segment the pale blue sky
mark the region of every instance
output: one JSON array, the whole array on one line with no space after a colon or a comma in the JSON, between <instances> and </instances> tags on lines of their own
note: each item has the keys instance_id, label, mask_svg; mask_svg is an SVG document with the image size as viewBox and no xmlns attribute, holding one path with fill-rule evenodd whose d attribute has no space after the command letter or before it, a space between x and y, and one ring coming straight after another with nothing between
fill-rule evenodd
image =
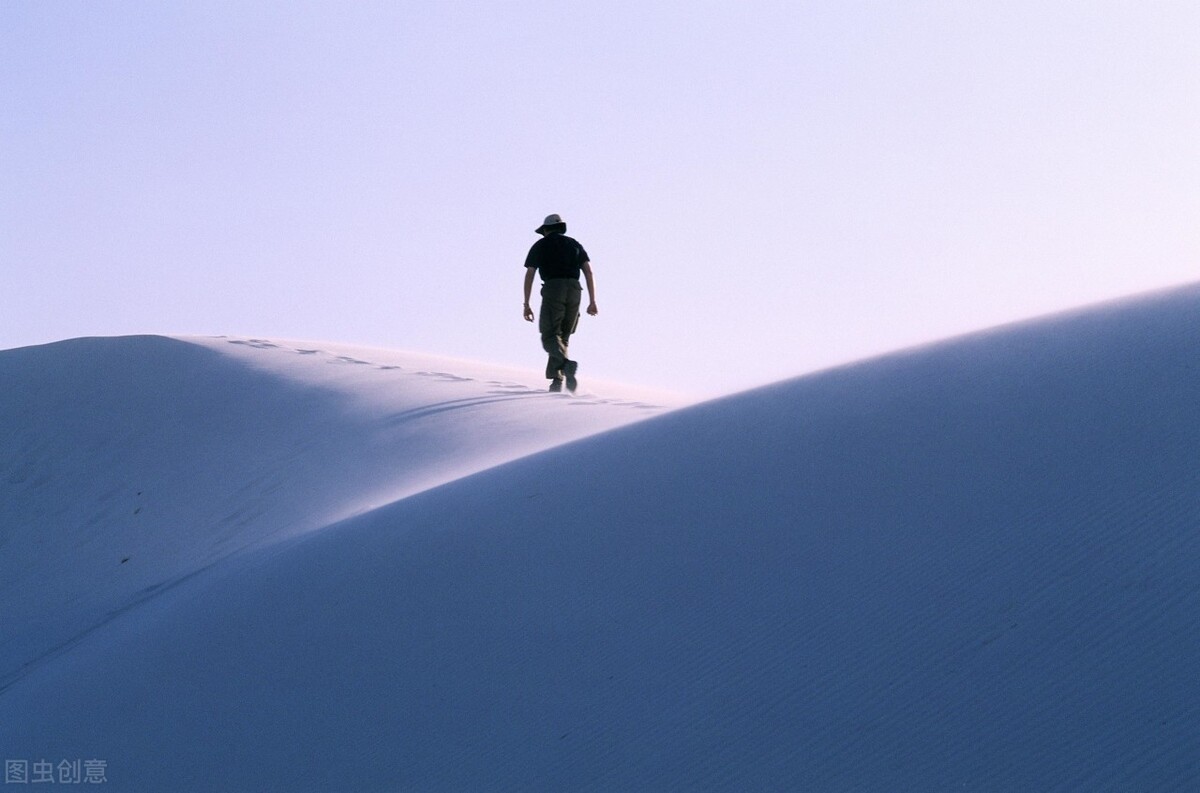
<instances>
[{"instance_id":1,"label":"pale blue sky","mask_svg":"<svg viewBox=\"0 0 1200 793\"><path fill-rule=\"evenodd\" d=\"M537 334L520 317L523 257L544 214L559 212L593 256L601 314L583 318L574 348L581 374L709 394L730 391L858 357L1034 314L1196 279L1200 243L1200 3L1099 0L735 2L143 2L2 0L0 9L0 349L89 334L182 333L307 338L408 349L541 369Z\"/></svg>"}]
</instances>

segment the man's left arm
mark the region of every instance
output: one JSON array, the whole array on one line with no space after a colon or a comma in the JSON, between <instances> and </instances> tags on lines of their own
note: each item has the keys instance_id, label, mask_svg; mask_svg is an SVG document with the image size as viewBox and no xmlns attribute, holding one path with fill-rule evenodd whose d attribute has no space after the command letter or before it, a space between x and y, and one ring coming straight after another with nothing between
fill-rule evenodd
<instances>
[{"instance_id":1,"label":"man's left arm","mask_svg":"<svg viewBox=\"0 0 1200 793\"><path fill-rule=\"evenodd\" d=\"M533 281L537 267L526 267L526 273L524 281L524 299L523 316L526 321L533 322L534 315L530 306L530 302Z\"/></svg>"}]
</instances>

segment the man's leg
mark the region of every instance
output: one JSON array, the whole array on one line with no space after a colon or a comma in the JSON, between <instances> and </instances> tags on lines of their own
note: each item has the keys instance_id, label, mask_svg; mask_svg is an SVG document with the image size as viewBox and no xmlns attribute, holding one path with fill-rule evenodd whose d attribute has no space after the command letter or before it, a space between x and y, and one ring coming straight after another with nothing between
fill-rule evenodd
<instances>
[{"instance_id":1,"label":"man's leg","mask_svg":"<svg viewBox=\"0 0 1200 793\"><path fill-rule=\"evenodd\" d=\"M546 370L546 378L553 380L562 379L561 370L567 359L566 339L561 334L567 307L563 282L551 281L543 285L541 292L542 298L539 317L539 327L543 348L548 355Z\"/></svg>"},{"instance_id":2,"label":"man's leg","mask_svg":"<svg viewBox=\"0 0 1200 793\"><path fill-rule=\"evenodd\" d=\"M563 369L568 390L573 393L576 389L577 383L575 375L577 366L575 362L568 358L569 339L576 329L579 319L579 309L581 301L581 288L578 282L569 282L570 286L567 290L564 302L564 313L560 333L562 352L564 358Z\"/></svg>"}]
</instances>

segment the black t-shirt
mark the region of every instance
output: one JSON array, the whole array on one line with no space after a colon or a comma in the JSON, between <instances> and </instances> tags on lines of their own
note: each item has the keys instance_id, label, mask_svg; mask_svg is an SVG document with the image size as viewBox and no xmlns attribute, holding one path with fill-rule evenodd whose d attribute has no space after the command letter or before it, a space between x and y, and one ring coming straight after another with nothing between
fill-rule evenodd
<instances>
[{"instance_id":1,"label":"black t-shirt","mask_svg":"<svg viewBox=\"0 0 1200 793\"><path fill-rule=\"evenodd\" d=\"M589 261L588 255L580 243L564 234L548 234L533 244L529 252L525 264L526 268L533 267L537 268L543 281L561 278L579 279L582 265Z\"/></svg>"}]
</instances>

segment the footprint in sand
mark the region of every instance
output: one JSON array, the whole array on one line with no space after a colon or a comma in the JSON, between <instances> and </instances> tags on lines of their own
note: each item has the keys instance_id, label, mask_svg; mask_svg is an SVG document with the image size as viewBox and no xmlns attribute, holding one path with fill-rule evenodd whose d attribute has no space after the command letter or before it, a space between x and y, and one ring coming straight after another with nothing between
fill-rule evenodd
<instances>
[{"instance_id":1,"label":"footprint in sand","mask_svg":"<svg viewBox=\"0 0 1200 793\"><path fill-rule=\"evenodd\" d=\"M415 373L420 376L433 377L448 381L459 382L469 382L473 381L473 378L465 377L443 372L423 371Z\"/></svg>"},{"instance_id":2,"label":"footprint in sand","mask_svg":"<svg viewBox=\"0 0 1200 793\"><path fill-rule=\"evenodd\" d=\"M279 345L273 343L268 340L260 339L252 339L246 340L238 339L228 340L228 343L242 345L260 349L278 349Z\"/></svg>"}]
</instances>

